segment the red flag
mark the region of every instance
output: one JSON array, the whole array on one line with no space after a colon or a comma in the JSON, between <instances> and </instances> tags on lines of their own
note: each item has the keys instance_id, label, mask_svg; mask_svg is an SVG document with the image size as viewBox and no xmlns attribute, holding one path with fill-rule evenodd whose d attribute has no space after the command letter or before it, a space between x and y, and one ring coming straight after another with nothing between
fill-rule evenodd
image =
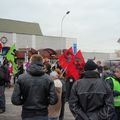
<instances>
[{"instance_id":1,"label":"red flag","mask_svg":"<svg viewBox=\"0 0 120 120\"><path fill-rule=\"evenodd\" d=\"M64 52L66 54L70 54L74 56L73 50L72 47L70 48Z\"/></svg>"},{"instance_id":2,"label":"red flag","mask_svg":"<svg viewBox=\"0 0 120 120\"><path fill-rule=\"evenodd\" d=\"M0 52L2 50L3 46L1 42L0 43Z\"/></svg>"},{"instance_id":3,"label":"red flag","mask_svg":"<svg viewBox=\"0 0 120 120\"><path fill-rule=\"evenodd\" d=\"M73 51L71 46L71 48L67 50L63 53L64 54L60 56L59 59L59 63L62 68L66 69L66 68L71 61L73 60L74 56Z\"/></svg>"},{"instance_id":4,"label":"red flag","mask_svg":"<svg viewBox=\"0 0 120 120\"><path fill-rule=\"evenodd\" d=\"M65 51L64 54L59 57L59 62L60 66L66 70L66 78L68 78L72 76L75 80L78 80L80 78L81 74L82 70L83 71L85 63L84 58L82 55L81 51L79 50L75 56L74 56L73 52L72 47L71 48Z\"/></svg>"},{"instance_id":5,"label":"red flag","mask_svg":"<svg viewBox=\"0 0 120 120\"><path fill-rule=\"evenodd\" d=\"M83 72L85 64L85 61L83 56L80 50L79 50L74 57L74 61L70 63L68 67L67 71L66 75L67 73L67 77L73 76L72 77L76 80L78 80L80 77L82 72Z\"/></svg>"},{"instance_id":6,"label":"red flag","mask_svg":"<svg viewBox=\"0 0 120 120\"><path fill-rule=\"evenodd\" d=\"M75 64L78 66L75 66L79 68L77 69L84 69L85 63L85 61L81 51L80 50L76 53L75 58Z\"/></svg>"},{"instance_id":7,"label":"red flag","mask_svg":"<svg viewBox=\"0 0 120 120\"><path fill-rule=\"evenodd\" d=\"M78 80L80 77L79 71L77 70L75 66L74 61L70 63L67 68L66 74L66 78L68 78L72 76L75 80Z\"/></svg>"}]
</instances>

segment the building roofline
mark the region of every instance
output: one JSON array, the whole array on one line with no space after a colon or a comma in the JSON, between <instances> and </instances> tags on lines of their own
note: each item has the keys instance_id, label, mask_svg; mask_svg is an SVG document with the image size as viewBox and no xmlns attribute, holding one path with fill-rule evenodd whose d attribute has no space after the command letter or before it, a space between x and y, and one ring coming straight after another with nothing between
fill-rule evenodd
<instances>
[{"instance_id":1,"label":"building roofline","mask_svg":"<svg viewBox=\"0 0 120 120\"><path fill-rule=\"evenodd\" d=\"M40 28L39 24L34 22L28 22L24 21L14 20L8 19L0 18L0 32L13 33L23 34L38 35L42 36L43 35Z\"/></svg>"}]
</instances>

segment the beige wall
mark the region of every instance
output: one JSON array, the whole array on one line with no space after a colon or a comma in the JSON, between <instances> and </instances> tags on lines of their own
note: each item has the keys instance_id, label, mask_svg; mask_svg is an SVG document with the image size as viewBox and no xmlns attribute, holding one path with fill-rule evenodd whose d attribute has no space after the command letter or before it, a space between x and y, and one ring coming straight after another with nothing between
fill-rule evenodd
<instances>
[{"instance_id":1,"label":"beige wall","mask_svg":"<svg viewBox=\"0 0 120 120\"><path fill-rule=\"evenodd\" d=\"M61 49L59 48L65 49L66 47L66 41L65 43L66 39L64 38L57 37L47 36L36 36L36 49L50 48L55 49L53 50Z\"/></svg>"},{"instance_id":2,"label":"beige wall","mask_svg":"<svg viewBox=\"0 0 120 120\"><path fill-rule=\"evenodd\" d=\"M75 38L66 38L66 47L67 49L74 46L72 45L76 43L77 43L77 39Z\"/></svg>"},{"instance_id":3,"label":"beige wall","mask_svg":"<svg viewBox=\"0 0 120 120\"><path fill-rule=\"evenodd\" d=\"M92 52L82 52L83 55L86 62L88 59L93 59L95 56L95 60L96 62L99 61L104 62L105 60L109 60L110 58L111 53L110 55L110 53L106 53Z\"/></svg>"},{"instance_id":4,"label":"beige wall","mask_svg":"<svg viewBox=\"0 0 120 120\"><path fill-rule=\"evenodd\" d=\"M30 35L19 34L13 35L13 33L0 33L0 38L4 36L8 39L8 42L4 45L7 46L11 46L15 41L16 43L16 47L19 48L26 48L28 44L28 47L32 47L32 36ZM15 39L17 40L14 40Z\"/></svg>"},{"instance_id":5,"label":"beige wall","mask_svg":"<svg viewBox=\"0 0 120 120\"><path fill-rule=\"evenodd\" d=\"M20 34L16 34L16 47L19 48L27 48L25 47L31 48L32 46L32 35L28 35Z\"/></svg>"},{"instance_id":6,"label":"beige wall","mask_svg":"<svg viewBox=\"0 0 120 120\"><path fill-rule=\"evenodd\" d=\"M8 41L6 45L7 46L11 46L15 41L16 43L17 50L19 48L25 48L27 47L37 49L35 50L47 48L51 48L55 50L62 49L67 49L73 46L73 43L75 43L78 41L74 38L57 37L51 36L40 36L30 35L10 33L0 33L0 37L4 36L3 35L7 37Z\"/></svg>"}]
</instances>

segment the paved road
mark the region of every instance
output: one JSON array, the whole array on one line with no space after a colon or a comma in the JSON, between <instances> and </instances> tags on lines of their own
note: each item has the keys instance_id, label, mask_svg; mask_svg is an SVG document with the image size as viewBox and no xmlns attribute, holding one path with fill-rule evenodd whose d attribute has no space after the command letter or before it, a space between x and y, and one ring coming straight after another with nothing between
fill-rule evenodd
<instances>
[{"instance_id":1,"label":"paved road","mask_svg":"<svg viewBox=\"0 0 120 120\"><path fill-rule=\"evenodd\" d=\"M0 120L21 120L20 113L21 115L21 107L20 106L16 106L12 105L11 100L11 96L13 89L13 88L8 89L10 88L6 88L6 93L5 91L6 97L6 112L1 114L0 115ZM65 116L64 120L74 120L73 116L72 115L69 110L68 104L66 104L65 111Z\"/></svg>"}]
</instances>

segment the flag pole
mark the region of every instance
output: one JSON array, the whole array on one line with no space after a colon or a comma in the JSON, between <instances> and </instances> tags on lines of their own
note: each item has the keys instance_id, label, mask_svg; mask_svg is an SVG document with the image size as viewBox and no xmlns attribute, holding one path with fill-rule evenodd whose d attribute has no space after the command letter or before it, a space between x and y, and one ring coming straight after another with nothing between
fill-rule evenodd
<instances>
[{"instance_id":1,"label":"flag pole","mask_svg":"<svg viewBox=\"0 0 120 120\"><path fill-rule=\"evenodd\" d=\"M62 73L60 77L61 78L66 71L68 67L68 64Z\"/></svg>"},{"instance_id":2,"label":"flag pole","mask_svg":"<svg viewBox=\"0 0 120 120\"><path fill-rule=\"evenodd\" d=\"M57 60L52 64L51 68L55 66L55 64L59 61Z\"/></svg>"}]
</instances>

